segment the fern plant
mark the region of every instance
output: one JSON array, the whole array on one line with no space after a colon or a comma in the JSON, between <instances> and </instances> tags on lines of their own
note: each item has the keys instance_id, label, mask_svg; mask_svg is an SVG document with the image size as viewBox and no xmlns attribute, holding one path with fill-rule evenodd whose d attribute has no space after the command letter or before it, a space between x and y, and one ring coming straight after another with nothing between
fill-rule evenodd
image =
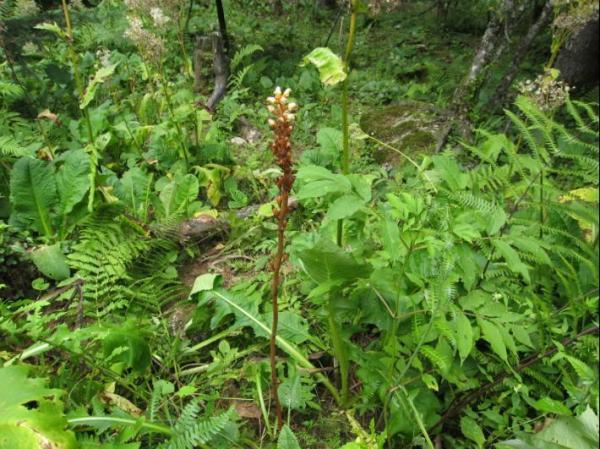
<instances>
[{"instance_id":1,"label":"fern plant","mask_svg":"<svg viewBox=\"0 0 600 449\"><path fill-rule=\"evenodd\" d=\"M174 255L178 252L174 239L168 238L167 234L155 235L118 212L114 207L109 207L93 215L86 223L80 233L80 237L68 257L71 268L76 271L76 276L83 280L83 292L85 299L95 304L103 315L117 309L131 306L146 307L156 310L167 303L181 297L183 289L172 266Z\"/></svg>"}]
</instances>

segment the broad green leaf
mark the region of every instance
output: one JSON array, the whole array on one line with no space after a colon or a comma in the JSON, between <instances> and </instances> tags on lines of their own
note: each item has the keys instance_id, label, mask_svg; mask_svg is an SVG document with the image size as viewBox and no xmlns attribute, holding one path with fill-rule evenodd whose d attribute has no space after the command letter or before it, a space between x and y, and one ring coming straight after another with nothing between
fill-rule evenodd
<instances>
[{"instance_id":1,"label":"broad green leaf","mask_svg":"<svg viewBox=\"0 0 600 449\"><path fill-rule=\"evenodd\" d=\"M345 80L347 76L342 59L328 48L324 47L320 47L315 49L304 58L304 64L313 64L319 71L321 82L326 85L335 85Z\"/></svg>"},{"instance_id":2,"label":"broad green leaf","mask_svg":"<svg viewBox=\"0 0 600 449\"><path fill-rule=\"evenodd\" d=\"M468 357L474 346L474 336L472 327L469 318L459 309L455 309L455 316L453 321L455 338L460 358L462 362Z\"/></svg>"},{"instance_id":3,"label":"broad green leaf","mask_svg":"<svg viewBox=\"0 0 600 449\"><path fill-rule=\"evenodd\" d=\"M462 432L464 436L471 440L475 442L479 448L482 448L484 444L486 439L480 427L477 422L473 419L467 416L463 416L460 421L460 427Z\"/></svg>"},{"instance_id":4,"label":"broad green leaf","mask_svg":"<svg viewBox=\"0 0 600 449\"><path fill-rule=\"evenodd\" d=\"M569 449L573 448L580 449L598 449L598 437L591 439L587 437L585 430L581 424L576 418L570 417L564 417L555 421L536 435L536 440L538 439L542 441L559 445Z\"/></svg>"},{"instance_id":5,"label":"broad green leaf","mask_svg":"<svg viewBox=\"0 0 600 449\"><path fill-rule=\"evenodd\" d=\"M301 449L296 437L292 431L286 423L282 428L278 438L277 449Z\"/></svg>"},{"instance_id":6,"label":"broad green leaf","mask_svg":"<svg viewBox=\"0 0 600 449\"><path fill-rule=\"evenodd\" d=\"M159 197L163 207L162 212L165 218L170 218L186 214L188 206L197 199L199 192L199 184L198 179L193 175L189 174L182 177L177 177L164 187L161 191Z\"/></svg>"},{"instance_id":7,"label":"broad green leaf","mask_svg":"<svg viewBox=\"0 0 600 449\"><path fill-rule=\"evenodd\" d=\"M59 197L59 210L62 215L66 215L70 213L77 204L83 199L90 188L90 181L88 175L90 168L90 156L83 150L78 150L65 152L54 162L58 167L56 171L56 184Z\"/></svg>"},{"instance_id":8,"label":"broad green leaf","mask_svg":"<svg viewBox=\"0 0 600 449\"><path fill-rule=\"evenodd\" d=\"M29 367L22 365L16 365L0 368L0 383L2 390L0 397L0 449L75 449L77 445L73 432L66 430L67 422L63 413L63 406L59 399L63 392L60 390L47 388L47 380L28 377Z\"/></svg>"},{"instance_id":9,"label":"broad green leaf","mask_svg":"<svg viewBox=\"0 0 600 449\"><path fill-rule=\"evenodd\" d=\"M507 361L507 351L505 343L501 333L498 328L495 324L487 320L479 318L477 321L482 331L482 335L485 340L490 344L492 349L502 360Z\"/></svg>"},{"instance_id":10,"label":"broad green leaf","mask_svg":"<svg viewBox=\"0 0 600 449\"><path fill-rule=\"evenodd\" d=\"M367 265L359 263L349 254L329 240L322 239L311 248L300 252L299 257L302 267L309 276L317 283L323 283L329 281L336 281L349 282L357 279L369 277L371 270Z\"/></svg>"},{"instance_id":11,"label":"broad green leaf","mask_svg":"<svg viewBox=\"0 0 600 449\"><path fill-rule=\"evenodd\" d=\"M286 310L279 313L278 334L287 340L295 344L299 345L312 338L305 319L296 312ZM272 313L266 313L265 316L266 322L272 322Z\"/></svg>"},{"instance_id":12,"label":"broad green leaf","mask_svg":"<svg viewBox=\"0 0 600 449\"><path fill-rule=\"evenodd\" d=\"M191 297L195 294L204 291L208 291L212 290L220 285L220 281L222 277L220 274L205 273L205 274L198 276L195 280L192 288L190 292L189 297Z\"/></svg>"},{"instance_id":13,"label":"broad green leaf","mask_svg":"<svg viewBox=\"0 0 600 449\"><path fill-rule=\"evenodd\" d=\"M571 415L571 410L562 403L549 397L545 397L540 399L533 404L533 407L541 412L546 413L551 413L559 415Z\"/></svg>"},{"instance_id":14,"label":"broad green leaf","mask_svg":"<svg viewBox=\"0 0 600 449\"><path fill-rule=\"evenodd\" d=\"M364 200L353 194L348 194L338 198L331 204L327 213L327 218L330 220L340 220L351 216L361 209L364 204Z\"/></svg>"},{"instance_id":15,"label":"broad green leaf","mask_svg":"<svg viewBox=\"0 0 600 449\"><path fill-rule=\"evenodd\" d=\"M108 66L102 67L98 70L90 81L85 91L80 103L80 109L85 109L94 98L97 90L97 87L106 81L114 72L118 64L113 64Z\"/></svg>"},{"instance_id":16,"label":"broad green leaf","mask_svg":"<svg viewBox=\"0 0 600 449\"><path fill-rule=\"evenodd\" d=\"M10 198L12 209L11 222L25 227L30 226L35 230L49 237L53 234L51 219L52 212L58 203L58 198L54 173L52 167L47 163L41 160L24 157L18 160L12 168L10 179Z\"/></svg>"},{"instance_id":17,"label":"broad green leaf","mask_svg":"<svg viewBox=\"0 0 600 449\"><path fill-rule=\"evenodd\" d=\"M300 187L296 196L300 200L311 198L323 197L329 194L347 194L351 192L352 186L351 182L344 176L339 174L335 174L323 167L311 165L300 168L297 174L297 182Z\"/></svg>"},{"instance_id":18,"label":"broad green leaf","mask_svg":"<svg viewBox=\"0 0 600 449\"><path fill-rule=\"evenodd\" d=\"M133 167L124 173L122 177L116 185L114 190L115 194L127 207L131 211L138 217L144 217L146 212L148 201L150 185L152 180L151 177L138 167Z\"/></svg>"},{"instance_id":19,"label":"broad green leaf","mask_svg":"<svg viewBox=\"0 0 600 449\"><path fill-rule=\"evenodd\" d=\"M70 276L70 269L67 263L66 257L61 248L60 242L50 246L43 246L38 248L31 253L32 260L40 272L50 278L59 281L66 279Z\"/></svg>"},{"instance_id":20,"label":"broad green leaf","mask_svg":"<svg viewBox=\"0 0 600 449\"><path fill-rule=\"evenodd\" d=\"M103 349L105 357L109 358L109 363L122 362L126 368L131 368L134 372L141 373L150 365L151 358L150 350L146 339L139 334L133 327L128 329L110 331L103 340Z\"/></svg>"},{"instance_id":21,"label":"broad green leaf","mask_svg":"<svg viewBox=\"0 0 600 449\"><path fill-rule=\"evenodd\" d=\"M342 140L343 134L340 130L333 128L324 127L319 129L317 133L317 142L320 146L321 150L327 154L334 156L338 156L342 151Z\"/></svg>"}]
</instances>

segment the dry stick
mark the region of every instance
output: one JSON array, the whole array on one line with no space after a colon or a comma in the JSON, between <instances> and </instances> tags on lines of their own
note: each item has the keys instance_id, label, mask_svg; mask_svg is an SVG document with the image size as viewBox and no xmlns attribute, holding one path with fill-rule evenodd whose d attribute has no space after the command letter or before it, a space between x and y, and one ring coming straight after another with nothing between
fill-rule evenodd
<instances>
[{"instance_id":1,"label":"dry stick","mask_svg":"<svg viewBox=\"0 0 600 449\"><path fill-rule=\"evenodd\" d=\"M552 18L552 1L549 0L544 7L540 15L533 25L529 29L527 34L522 41L513 60L513 64L504 76L494 95L489 107L489 111L493 113L503 104L509 89L518 74L521 64L525 57L529 52L534 41L544 27L549 23Z\"/></svg>"},{"instance_id":2,"label":"dry stick","mask_svg":"<svg viewBox=\"0 0 600 449\"><path fill-rule=\"evenodd\" d=\"M428 430L431 432L441 426L449 419L457 415L461 410L488 390L498 385L503 381L514 373L518 373L544 359L553 355L557 352L559 348L555 347L544 352L529 357L524 360L511 372L504 372L495 379L482 386L474 391L467 394L461 399L454 400L449 408L435 425ZM564 346L568 346L576 342L582 337L587 335L598 334L600 329L597 325L587 329L570 338L564 339L560 342Z\"/></svg>"},{"instance_id":3,"label":"dry stick","mask_svg":"<svg viewBox=\"0 0 600 449\"><path fill-rule=\"evenodd\" d=\"M271 387L272 398L274 402L277 421L277 428L281 430L283 423L283 414L278 395L278 382L276 358L278 321L279 317L278 308L278 300L281 277L280 273L282 264L286 257L285 252L285 233L289 208L289 195L295 179L293 172L293 166L290 136L293 130L294 112L297 106L293 103L288 104L288 99L291 92L288 88L284 93L279 87L275 91L274 96L268 99L269 104L268 108L275 118L268 121L276 137L271 147L273 153L277 160L277 165L282 169L283 175L276 181L279 189L279 194L276 199L278 209L273 211L278 223L277 232L278 238L277 251L271 264L271 268L273 272L272 289L272 323L270 343Z\"/></svg>"}]
</instances>

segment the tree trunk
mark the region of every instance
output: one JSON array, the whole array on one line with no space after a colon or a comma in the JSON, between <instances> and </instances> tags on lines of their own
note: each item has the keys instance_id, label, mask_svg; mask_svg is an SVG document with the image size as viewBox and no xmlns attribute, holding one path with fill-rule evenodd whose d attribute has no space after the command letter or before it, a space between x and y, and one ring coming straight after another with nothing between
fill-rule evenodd
<instances>
[{"instance_id":1,"label":"tree trunk","mask_svg":"<svg viewBox=\"0 0 600 449\"><path fill-rule=\"evenodd\" d=\"M470 124L468 118L468 108L472 99L476 94L478 90L478 79L486 67L493 57L506 21L507 15L514 16L514 12L518 9L515 6L515 0L503 0L500 10L493 14L483 35L479 46L476 52L467 75L463 81L455 91L447 124L440 134L436 148L437 152L441 151L445 145L452 130L455 124L458 124L462 135L467 139L470 135Z\"/></svg>"},{"instance_id":2,"label":"tree trunk","mask_svg":"<svg viewBox=\"0 0 600 449\"><path fill-rule=\"evenodd\" d=\"M211 112L214 112L216 106L225 95L227 90L227 82L229 75L229 60L224 49L224 39L218 32L213 39L214 63L215 84L213 92L206 104L207 109Z\"/></svg>"},{"instance_id":3,"label":"tree trunk","mask_svg":"<svg viewBox=\"0 0 600 449\"><path fill-rule=\"evenodd\" d=\"M224 48L226 53L230 53L230 45L225 16L223 7L222 0L215 0L218 18L220 35L223 41Z\"/></svg>"},{"instance_id":4,"label":"tree trunk","mask_svg":"<svg viewBox=\"0 0 600 449\"><path fill-rule=\"evenodd\" d=\"M549 24L552 18L552 1L548 0L537 19L530 28L527 34L520 43L513 60L513 64L505 74L490 102L489 109L493 113L496 109L504 104L510 87L514 81L519 72L520 65L530 50L532 45L536 38L545 26Z\"/></svg>"}]
</instances>

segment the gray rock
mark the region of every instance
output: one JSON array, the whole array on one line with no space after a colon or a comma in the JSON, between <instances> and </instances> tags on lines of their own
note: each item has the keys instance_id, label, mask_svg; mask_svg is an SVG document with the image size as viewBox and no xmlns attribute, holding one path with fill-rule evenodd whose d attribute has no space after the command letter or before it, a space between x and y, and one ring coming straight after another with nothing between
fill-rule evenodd
<instances>
[{"instance_id":1,"label":"gray rock","mask_svg":"<svg viewBox=\"0 0 600 449\"><path fill-rule=\"evenodd\" d=\"M423 102L413 101L406 101L400 103L376 108L362 115L360 123L361 129L371 136L383 142L396 148L411 157L421 154L425 154L433 152L444 122L439 110L434 105ZM391 150L381 146L375 154L375 158L380 162L400 163L403 157Z\"/></svg>"},{"instance_id":2,"label":"gray rock","mask_svg":"<svg viewBox=\"0 0 600 449\"><path fill-rule=\"evenodd\" d=\"M556 67L560 70L562 79L572 86L575 86L580 89L587 89L598 85L598 78L600 73L599 58L599 19L597 11L584 26L570 38L561 51L556 62Z\"/></svg>"}]
</instances>

